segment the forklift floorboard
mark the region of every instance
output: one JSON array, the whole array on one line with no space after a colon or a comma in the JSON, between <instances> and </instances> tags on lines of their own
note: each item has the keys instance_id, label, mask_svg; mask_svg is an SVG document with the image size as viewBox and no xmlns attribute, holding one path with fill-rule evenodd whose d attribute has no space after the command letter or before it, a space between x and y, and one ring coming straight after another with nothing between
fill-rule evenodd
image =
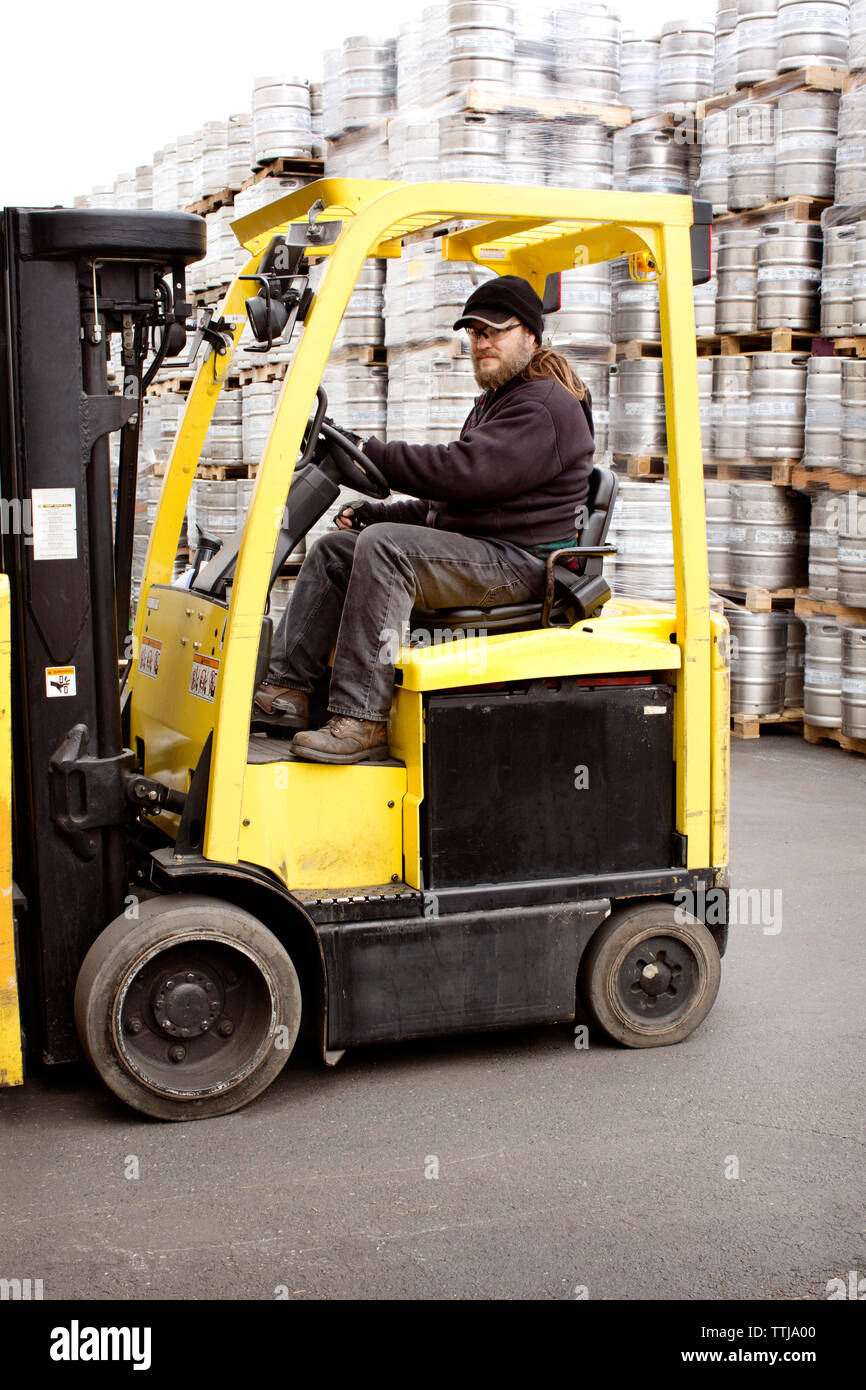
<instances>
[{"instance_id":1,"label":"forklift floorboard","mask_svg":"<svg viewBox=\"0 0 866 1390\"><path fill-rule=\"evenodd\" d=\"M253 733L249 740L247 763L257 765L288 761L308 761L292 754L291 749L292 739L275 737L261 733ZM352 764L352 766L393 767L405 766L402 762L393 758L366 764Z\"/></svg>"},{"instance_id":2,"label":"forklift floorboard","mask_svg":"<svg viewBox=\"0 0 866 1390\"><path fill-rule=\"evenodd\" d=\"M248 750L247 763L259 765L274 762L288 761L291 757L291 738L278 738L263 734L254 734L250 737Z\"/></svg>"}]
</instances>

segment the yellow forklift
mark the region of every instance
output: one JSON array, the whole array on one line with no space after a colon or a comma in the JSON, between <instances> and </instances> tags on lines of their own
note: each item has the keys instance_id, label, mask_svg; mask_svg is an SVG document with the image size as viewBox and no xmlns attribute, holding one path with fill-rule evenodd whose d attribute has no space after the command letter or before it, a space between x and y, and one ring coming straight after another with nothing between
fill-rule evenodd
<instances>
[{"instance_id":1,"label":"yellow forklift","mask_svg":"<svg viewBox=\"0 0 866 1390\"><path fill-rule=\"evenodd\" d=\"M260 1093L284 1067L303 1024L329 1065L360 1044L573 1020L582 1014L617 1042L637 1048L679 1043L703 1021L716 998L727 934L729 693L726 622L710 612L692 286L709 277L710 207L687 197L549 188L323 179L233 223L250 259L218 309L202 315L195 332L202 354L163 482L120 696L108 666L129 625L129 527L120 503L134 480L131 445L146 337L169 357L184 345L183 265L194 259L200 219L114 213L115 232L94 213L6 211L5 240L12 287L4 349L12 388L5 441L19 461L8 498L33 479L26 429L12 439L27 398L28 355L7 328L39 322L23 302L24 273L71 272L64 323L82 341L118 330L129 353L123 421L96 378L67 392L90 430L79 429L88 488L106 430L122 428L114 575L100 562L115 621L106 620L106 593L90 597L104 649L89 675L45 613L47 580L21 544L3 559L12 584L12 708L21 740L15 761L15 875L17 967L29 1045L51 1061L76 1056L75 1037L106 1084L128 1104L158 1119L184 1120L232 1112ZM272 632L268 594L288 555L348 484L364 495L387 496L386 480L328 417L321 376L365 258L396 258L417 237L439 238L443 258L525 278L542 296L561 272L627 256L633 277L658 280L677 594L675 604L612 598L601 568L616 479L597 467L578 553L583 575L563 588L554 558L543 603L413 615L432 641L402 648L397 664L387 762L324 766L295 758L281 730L251 718L253 692L267 670ZM209 422L246 323L263 352L297 334L242 533L221 545L204 541L184 582L172 580L182 525ZM0 1066L17 1079L15 967L8 996L0 996ZM51 692L47 670L67 666L91 695L91 716ZM59 572L73 546L62 509L38 543ZM136 270L125 290L110 283L116 265ZM328 263L314 295L309 270Z\"/></svg>"}]
</instances>

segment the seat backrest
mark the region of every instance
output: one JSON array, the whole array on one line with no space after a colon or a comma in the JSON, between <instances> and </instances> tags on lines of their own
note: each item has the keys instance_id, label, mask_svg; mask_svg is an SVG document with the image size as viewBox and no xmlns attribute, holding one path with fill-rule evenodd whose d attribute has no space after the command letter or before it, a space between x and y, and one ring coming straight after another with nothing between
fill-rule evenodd
<instances>
[{"instance_id":1,"label":"seat backrest","mask_svg":"<svg viewBox=\"0 0 866 1390\"><path fill-rule=\"evenodd\" d=\"M587 503L588 519L580 534L580 545L597 546L604 543L611 521L614 504L618 489L618 477L611 469L603 468L595 465L590 476Z\"/></svg>"}]
</instances>

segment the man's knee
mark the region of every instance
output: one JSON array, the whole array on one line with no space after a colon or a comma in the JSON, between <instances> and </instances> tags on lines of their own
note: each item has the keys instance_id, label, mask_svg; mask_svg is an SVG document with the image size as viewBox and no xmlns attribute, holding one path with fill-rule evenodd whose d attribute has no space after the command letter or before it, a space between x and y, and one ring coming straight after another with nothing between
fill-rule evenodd
<instances>
[{"instance_id":1,"label":"man's knee","mask_svg":"<svg viewBox=\"0 0 866 1390\"><path fill-rule=\"evenodd\" d=\"M413 539L417 542L417 534L420 530L426 534L427 528L407 525L400 523L381 522L368 527L360 533L356 547L354 565L386 560L405 554L412 548Z\"/></svg>"},{"instance_id":2,"label":"man's knee","mask_svg":"<svg viewBox=\"0 0 866 1390\"><path fill-rule=\"evenodd\" d=\"M361 537L357 532L336 530L322 535L307 549L304 564L314 565L327 571L342 568L350 569L353 561L355 549Z\"/></svg>"}]
</instances>

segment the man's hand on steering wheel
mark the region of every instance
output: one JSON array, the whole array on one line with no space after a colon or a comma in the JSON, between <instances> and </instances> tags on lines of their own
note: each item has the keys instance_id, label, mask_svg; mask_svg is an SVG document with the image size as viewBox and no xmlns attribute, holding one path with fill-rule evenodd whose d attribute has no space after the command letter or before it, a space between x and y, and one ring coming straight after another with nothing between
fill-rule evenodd
<instances>
[{"instance_id":1,"label":"man's hand on steering wheel","mask_svg":"<svg viewBox=\"0 0 866 1390\"><path fill-rule=\"evenodd\" d=\"M340 429L324 419L320 426L316 455L317 461L324 462L326 458L331 460L335 466L341 483L359 490L367 496L383 499L390 495L390 485L381 471L364 453L361 447L360 436ZM323 440L326 447L321 448Z\"/></svg>"},{"instance_id":2,"label":"man's hand on steering wheel","mask_svg":"<svg viewBox=\"0 0 866 1390\"><path fill-rule=\"evenodd\" d=\"M323 422L335 430L342 436L347 439L363 452L364 441L363 437L345 427L338 426L331 417L325 416Z\"/></svg>"}]
</instances>

